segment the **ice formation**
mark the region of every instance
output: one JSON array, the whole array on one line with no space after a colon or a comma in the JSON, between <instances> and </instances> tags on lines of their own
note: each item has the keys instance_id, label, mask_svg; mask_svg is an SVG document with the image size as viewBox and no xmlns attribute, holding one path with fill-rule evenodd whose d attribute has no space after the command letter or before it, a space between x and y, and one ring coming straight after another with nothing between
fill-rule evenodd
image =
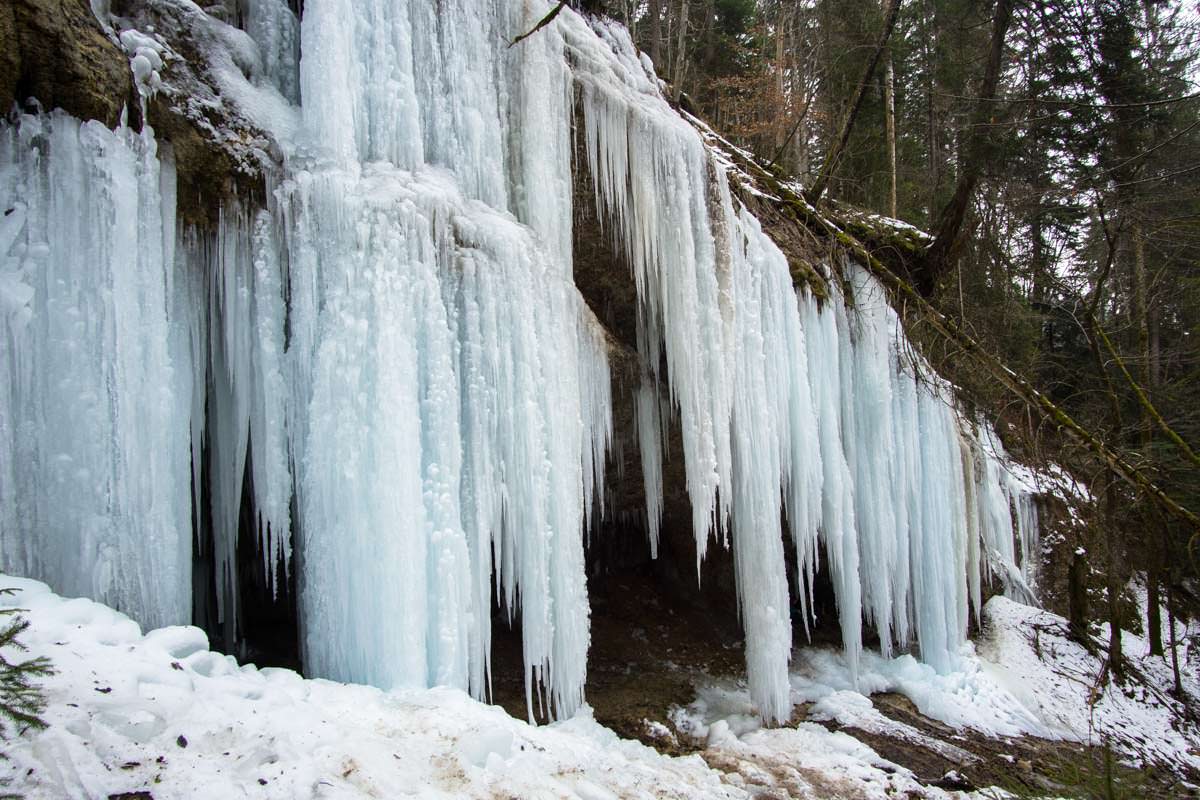
<instances>
[{"instance_id":1,"label":"ice formation","mask_svg":"<svg viewBox=\"0 0 1200 800\"><path fill-rule=\"evenodd\" d=\"M62 592L88 596L124 609L148 625L180 624L190 619L191 508L187 418L192 376L180 336L168 319L173 301L174 173L170 158L157 158L154 138L77 121L58 111L0 129L0 295L4 317L0 357L0 554L6 567L25 574L50 576Z\"/></svg>"},{"instance_id":2,"label":"ice formation","mask_svg":"<svg viewBox=\"0 0 1200 800\"><path fill-rule=\"evenodd\" d=\"M110 603L153 626L188 619L193 516L216 565L219 613L231 636L239 626L237 549L244 496L251 495L262 565L271 582L297 571L303 660L312 674L391 687L445 684L487 693L492 600L521 621L528 702L567 716L582 702L589 634L582 536L600 507L612 425L606 338L571 281L573 171L590 170L602 219L629 262L639 299L638 336L644 379L635 399L652 552L657 553L665 430L678 425L699 559L714 538L733 549L752 696L765 719L788 718L793 594L806 623L815 570L827 567L834 583L849 666L857 670L864 621L878 631L884 655L918 644L922 658L941 671L952 668L984 575L998 575L1010 592L1030 594L1037 522L1031 487L1012 477L993 431L959 418L950 388L911 349L880 287L854 264L837 264L848 283L823 302L793 284L786 259L732 192L727 167L664 101L651 67L620 28L563 12L555 23L511 50L504 43L539 19L550 6L446 0L436 4L307 0L301 24L281 0L254 0L243 7L247 32L261 50L256 91L303 102L265 209L228 203L214 231L175 230L172 160L156 156L154 136L78 123L58 112L2 128L0 255L5 327L0 353L11 377L0 392L0 557L4 567ZM784 528L796 553L797 575L787 575ZM573 163L574 137L582 139L583 163Z\"/></svg>"},{"instance_id":3,"label":"ice formation","mask_svg":"<svg viewBox=\"0 0 1200 800\"><path fill-rule=\"evenodd\" d=\"M666 385L681 432L697 551L701 559L713 533L729 531L735 559L751 692L763 715L784 720L790 713L787 667L792 641L781 519L785 510L798 565L797 595L804 611L822 543L836 592L848 664L856 671L864 619L878 631L884 655L919 640L922 658L941 670L950 669L966 633L970 599L979 609L980 537L988 567L1012 587L1025 588L1018 571L1011 508L1016 503L1024 563L1028 563L1036 528L1031 487L1018 486L1005 470L1003 452L990 428L967 426L958 417L951 388L907 345L898 319L879 285L855 264L840 265L852 290L849 298L830 280L831 300L820 306L807 290L794 291L787 260L754 219L730 194L727 175L690 125L674 115L651 85L628 78L616 82L586 57L576 57L586 148L598 202L631 264L639 295L639 346L649 374L637 400L652 547L661 500L661 423L651 398ZM626 39L604 30L630 77L640 64Z\"/></svg>"}]
</instances>

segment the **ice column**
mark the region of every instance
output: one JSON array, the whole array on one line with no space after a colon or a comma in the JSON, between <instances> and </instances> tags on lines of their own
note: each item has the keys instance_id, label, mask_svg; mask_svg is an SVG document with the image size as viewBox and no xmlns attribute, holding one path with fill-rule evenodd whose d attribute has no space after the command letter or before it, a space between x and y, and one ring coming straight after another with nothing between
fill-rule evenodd
<instances>
[{"instance_id":1,"label":"ice column","mask_svg":"<svg viewBox=\"0 0 1200 800\"><path fill-rule=\"evenodd\" d=\"M187 358L186 333L171 319L174 258L174 173L169 158L160 163L152 137L78 121L59 112L0 126L0 297L4 329L0 342L0 534L0 560L6 570L47 580L60 594L88 596L114 606L148 626L188 623L191 614L190 465L188 444L192 367Z\"/></svg>"},{"instance_id":2,"label":"ice column","mask_svg":"<svg viewBox=\"0 0 1200 800\"><path fill-rule=\"evenodd\" d=\"M582 700L589 631L582 543L586 520L601 495L612 418L605 340L570 280L569 76L554 31L509 55L501 43L524 18L509 8L468 2L409 5L312 0L305 7L301 72L306 130L315 155L282 189L291 269L290 355L296 358L292 436L304 547L300 596L306 661L315 674L392 686L457 685L482 695L488 686L492 590L502 610L521 621L530 711L537 703L559 715L572 714Z\"/></svg>"}]
</instances>

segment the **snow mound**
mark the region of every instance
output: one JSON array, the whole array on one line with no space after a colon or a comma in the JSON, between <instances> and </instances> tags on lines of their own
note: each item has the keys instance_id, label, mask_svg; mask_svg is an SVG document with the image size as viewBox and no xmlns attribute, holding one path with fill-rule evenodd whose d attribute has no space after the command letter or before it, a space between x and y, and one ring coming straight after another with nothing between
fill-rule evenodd
<instances>
[{"instance_id":1,"label":"snow mound","mask_svg":"<svg viewBox=\"0 0 1200 800\"><path fill-rule=\"evenodd\" d=\"M746 796L696 756L672 759L636 742L622 740L595 722L586 707L570 720L538 729L510 717L502 709L475 701L462 691L443 688L386 693L373 688L303 678L288 669L260 669L210 651L204 633L193 627L165 627L143 636L137 624L114 610L89 600L61 598L37 581L0 575L0 585L17 591L0 597L0 607L24 607L31 625L23 638L32 656L48 655L59 672L43 683L49 701L44 732L27 732L9 744L0 768L7 790L32 798L91 798L145 790L160 798L215 797L297 798L418 797L645 797L686 798Z\"/></svg>"}]
</instances>

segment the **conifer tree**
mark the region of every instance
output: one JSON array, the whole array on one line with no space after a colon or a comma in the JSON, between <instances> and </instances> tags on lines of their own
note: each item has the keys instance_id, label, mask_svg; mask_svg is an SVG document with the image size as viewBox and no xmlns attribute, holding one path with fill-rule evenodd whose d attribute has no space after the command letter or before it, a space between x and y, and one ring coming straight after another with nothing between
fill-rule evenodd
<instances>
[{"instance_id":1,"label":"conifer tree","mask_svg":"<svg viewBox=\"0 0 1200 800\"><path fill-rule=\"evenodd\" d=\"M45 709L46 700L36 680L53 674L54 670L49 659L42 657L23 659L16 654L28 651L19 638L31 623L21 614L22 608L0 609L0 737L7 738L14 732L18 734L28 729L40 729L46 726L41 716ZM3 589L0 593L13 594L13 589Z\"/></svg>"}]
</instances>

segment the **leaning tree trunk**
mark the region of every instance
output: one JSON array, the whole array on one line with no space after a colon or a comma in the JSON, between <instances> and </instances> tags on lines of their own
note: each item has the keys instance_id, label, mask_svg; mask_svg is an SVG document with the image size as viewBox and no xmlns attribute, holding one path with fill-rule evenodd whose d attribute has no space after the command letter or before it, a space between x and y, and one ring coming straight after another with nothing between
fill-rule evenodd
<instances>
[{"instance_id":1,"label":"leaning tree trunk","mask_svg":"<svg viewBox=\"0 0 1200 800\"><path fill-rule=\"evenodd\" d=\"M893 218L898 218L897 201L897 186L898 182L897 167L895 112L894 83L894 72L892 54L889 46L884 65L884 84L885 130L887 145L889 176L888 214Z\"/></svg>"},{"instance_id":2,"label":"leaning tree trunk","mask_svg":"<svg viewBox=\"0 0 1200 800\"><path fill-rule=\"evenodd\" d=\"M981 176L987 156L987 144L990 139L988 124L991 117L1001 74L1005 41L1013 10L1013 0L996 0L988 57L979 97L974 108L963 149L964 155L958 181L951 199L943 209L935 227L935 237L927 251L927 262L936 274L948 267L957 248L970 199Z\"/></svg>"},{"instance_id":3,"label":"leaning tree trunk","mask_svg":"<svg viewBox=\"0 0 1200 800\"><path fill-rule=\"evenodd\" d=\"M810 205L816 205L828 184L847 144L857 116L859 112L868 86L885 50L896 21L901 0L888 0L883 28L871 57L858 84L841 122L840 129L831 146L821 170L813 183L805 193L804 198Z\"/></svg>"}]
</instances>

